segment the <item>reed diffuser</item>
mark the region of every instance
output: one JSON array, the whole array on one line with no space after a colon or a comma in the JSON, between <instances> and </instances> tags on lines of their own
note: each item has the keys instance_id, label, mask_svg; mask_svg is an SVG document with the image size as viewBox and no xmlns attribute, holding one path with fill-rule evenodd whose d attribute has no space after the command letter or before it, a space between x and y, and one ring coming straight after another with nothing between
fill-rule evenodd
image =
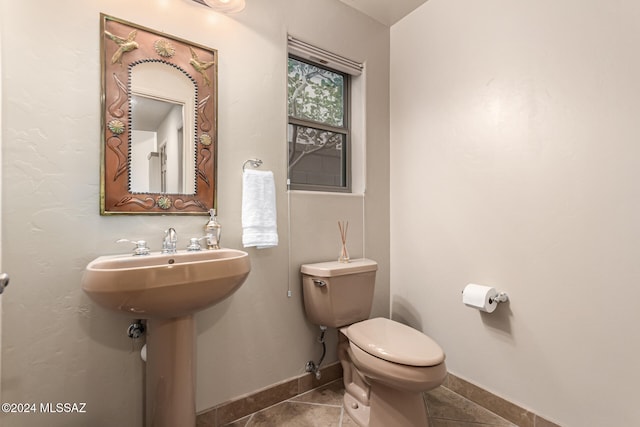
<instances>
[{"instance_id":1,"label":"reed diffuser","mask_svg":"<svg viewBox=\"0 0 640 427\"><path fill-rule=\"evenodd\" d=\"M349 263L350 260L346 244L348 227L348 221L344 222L338 221L338 227L340 232L341 242L342 245L340 255L338 259L339 263Z\"/></svg>"}]
</instances>

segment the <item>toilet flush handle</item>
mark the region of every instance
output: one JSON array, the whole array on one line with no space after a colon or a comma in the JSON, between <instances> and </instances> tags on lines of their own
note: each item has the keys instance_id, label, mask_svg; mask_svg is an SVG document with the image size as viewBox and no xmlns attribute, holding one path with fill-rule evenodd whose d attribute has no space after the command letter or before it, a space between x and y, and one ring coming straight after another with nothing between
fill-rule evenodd
<instances>
[{"instance_id":1,"label":"toilet flush handle","mask_svg":"<svg viewBox=\"0 0 640 427\"><path fill-rule=\"evenodd\" d=\"M324 287L326 286L326 282L322 280L318 279L313 279L313 283L318 287Z\"/></svg>"}]
</instances>

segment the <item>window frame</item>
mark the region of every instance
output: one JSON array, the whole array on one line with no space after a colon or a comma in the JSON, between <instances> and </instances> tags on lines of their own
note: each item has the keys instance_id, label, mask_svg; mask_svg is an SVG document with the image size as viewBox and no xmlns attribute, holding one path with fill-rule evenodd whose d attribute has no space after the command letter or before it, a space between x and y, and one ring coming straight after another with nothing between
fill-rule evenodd
<instances>
[{"instance_id":1,"label":"window frame","mask_svg":"<svg viewBox=\"0 0 640 427\"><path fill-rule=\"evenodd\" d=\"M345 146L343 150L344 159L341 168L343 169L345 185L336 186L330 185L295 183L291 181L289 136L287 131L287 184L289 190L318 191L340 193L352 193L352 179L351 128L351 80L353 76L350 74L327 65L326 62L319 58L314 58L318 61L289 52L287 56L287 64L291 58L298 61L317 67L342 76L344 84L343 87L343 127L338 127L315 121L297 118L289 115L289 100L287 96L287 125L302 126L344 135L344 142ZM295 140L291 143L295 144Z\"/></svg>"}]
</instances>

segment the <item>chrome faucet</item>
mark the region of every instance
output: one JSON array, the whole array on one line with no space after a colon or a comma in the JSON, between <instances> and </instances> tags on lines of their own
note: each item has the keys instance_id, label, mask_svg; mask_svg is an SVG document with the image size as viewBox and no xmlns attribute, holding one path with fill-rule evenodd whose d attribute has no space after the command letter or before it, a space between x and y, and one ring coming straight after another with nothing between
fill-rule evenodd
<instances>
[{"instance_id":1,"label":"chrome faucet","mask_svg":"<svg viewBox=\"0 0 640 427\"><path fill-rule=\"evenodd\" d=\"M162 245L162 253L169 254L176 253L177 243L177 236L176 232L174 228L170 228L165 230L165 234L164 239Z\"/></svg>"}]
</instances>

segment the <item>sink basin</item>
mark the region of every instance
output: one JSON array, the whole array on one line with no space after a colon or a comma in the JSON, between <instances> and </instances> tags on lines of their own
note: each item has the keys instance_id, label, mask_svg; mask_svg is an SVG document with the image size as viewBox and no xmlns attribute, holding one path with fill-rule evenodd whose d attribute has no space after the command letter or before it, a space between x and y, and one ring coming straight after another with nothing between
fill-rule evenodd
<instances>
[{"instance_id":1,"label":"sink basin","mask_svg":"<svg viewBox=\"0 0 640 427\"><path fill-rule=\"evenodd\" d=\"M149 255L137 256L129 255L101 256L89 263L82 278L82 288L94 302L103 307L138 318L173 318L192 314L213 305L227 297L237 290L246 279L250 271L250 260L247 252L231 249L220 250L180 251L174 254L153 253Z\"/></svg>"}]
</instances>

